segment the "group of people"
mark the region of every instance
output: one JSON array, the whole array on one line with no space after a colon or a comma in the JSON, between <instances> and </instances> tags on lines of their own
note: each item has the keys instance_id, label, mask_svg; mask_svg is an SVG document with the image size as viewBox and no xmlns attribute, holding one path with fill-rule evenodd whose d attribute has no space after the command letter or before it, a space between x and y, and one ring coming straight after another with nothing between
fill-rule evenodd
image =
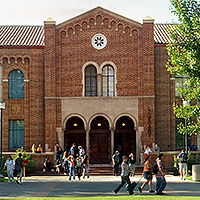
<instances>
[{"instance_id":1,"label":"group of people","mask_svg":"<svg viewBox=\"0 0 200 200\"><path fill-rule=\"evenodd\" d=\"M84 149L82 146L78 146L78 148L75 143L73 143L69 151L69 152L63 150L59 143L57 142L55 143L56 147L56 158L55 167L57 172L59 173L63 170L65 175L69 174L69 181L71 181L72 177L75 181L75 170L77 170L77 174L79 181L82 175L84 180L85 177L87 173L87 178L89 178L89 170L90 172L89 163L89 158ZM50 162L48 158L47 158L44 163L44 171L50 171L54 170L53 167L52 163Z\"/></svg>"},{"instance_id":2,"label":"group of people","mask_svg":"<svg viewBox=\"0 0 200 200\"><path fill-rule=\"evenodd\" d=\"M15 169L17 173L17 178L16 182L17 184L21 184L22 183L23 169L24 165L24 161L22 157L22 155L20 152L18 156L14 161L11 155L9 155L7 160L6 161L4 165L4 170L7 170L8 180L8 182L13 182L15 181L14 176L14 174L13 176Z\"/></svg>"},{"instance_id":3,"label":"group of people","mask_svg":"<svg viewBox=\"0 0 200 200\"><path fill-rule=\"evenodd\" d=\"M156 143L155 148L158 155L156 159L156 160L152 166L151 159L150 153L152 152L152 151L148 145L144 153L145 157L144 162L143 177L147 180L139 187L138 188L141 194L147 183L149 186L149 193L154 193L156 192L156 195L164 195L164 193L163 192L165 188L167 183L166 182L165 175L163 169L163 163L162 161L163 153L160 153L160 149ZM121 184L115 189L113 191L114 194L117 194L122 187L123 187L126 182L127 186L127 190L128 190L130 195L134 195L134 191L133 190L137 184L135 182L131 183L129 178L130 174L134 175L135 173L135 169L130 167L134 165L134 162L130 163L131 159L133 162L134 158L134 157L132 153L128 156L124 155L123 157L123 161L121 165ZM188 156L184 148L180 152L177 157L179 160L179 168L180 176L182 180L186 180L185 179L187 175L187 164ZM114 169L113 170L114 175L118 175L119 163L119 153L120 152L116 151L112 158L113 162ZM153 174L156 178L156 191L153 190L152 185Z\"/></svg>"},{"instance_id":4,"label":"group of people","mask_svg":"<svg viewBox=\"0 0 200 200\"><path fill-rule=\"evenodd\" d=\"M37 148L37 145L35 143L33 144L31 149L32 153L42 153L43 152L43 148L41 144L40 143Z\"/></svg>"},{"instance_id":5,"label":"group of people","mask_svg":"<svg viewBox=\"0 0 200 200\"><path fill-rule=\"evenodd\" d=\"M132 184L129 177L131 173L133 176L135 173L135 171L132 167L132 170L129 164L129 161L132 155L130 153L129 157L125 155L123 157L123 161L121 165L121 182L119 186L115 189L113 191L114 194L116 195L122 187L126 184L127 184L127 189L129 193L129 195L134 195L134 187L137 185L134 181ZM161 152L158 156L154 165L157 165L157 170L155 174L156 178L156 194L158 195L162 195L164 194L163 191L166 185L165 174L164 176L163 167L162 159L163 155ZM139 188L139 191L142 193L143 188L148 184L149 184L149 192L151 193L155 193L155 192L152 188L152 184L153 172L152 165L150 162L150 157L149 155L145 158L144 162L144 166L143 175L146 180Z\"/></svg>"}]
</instances>

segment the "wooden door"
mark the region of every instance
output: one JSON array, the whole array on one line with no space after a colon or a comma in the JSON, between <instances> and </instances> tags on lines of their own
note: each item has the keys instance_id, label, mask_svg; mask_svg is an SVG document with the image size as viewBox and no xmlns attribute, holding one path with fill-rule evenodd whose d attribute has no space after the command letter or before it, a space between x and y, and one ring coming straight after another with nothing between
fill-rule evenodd
<instances>
[{"instance_id":1,"label":"wooden door","mask_svg":"<svg viewBox=\"0 0 200 200\"><path fill-rule=\"evenodd\" d=\"M85 150L86 146L86 138L85 133L68 133L66 138L65 136L65 150L69 151L69 150L73 143L76 143L77 146L81 145Z\"/></svg>"},{"instance_id":2,"label":"wooden door","mask_svg":"<svg viewBox=\"0 0 200 200\"><path fill-rule=\"evenodd\" d=\"M93 160L98 159L96 160L103 159L107 159L108 155L108 135L105 133L93 133L92 136L91 146L92 154L92 158Z\"/></svg>"},{"instance_id":3,"label":"wooden door","mask_svg":"<svg viewBox=\"0 0 200 200\"><path fill-rule=\"evenodd\" d=\"M126 154L130 153L131 151L131 134L129 133L123 133L122 136L122 141L123 153Z\"/></svg>"}]
</instances>

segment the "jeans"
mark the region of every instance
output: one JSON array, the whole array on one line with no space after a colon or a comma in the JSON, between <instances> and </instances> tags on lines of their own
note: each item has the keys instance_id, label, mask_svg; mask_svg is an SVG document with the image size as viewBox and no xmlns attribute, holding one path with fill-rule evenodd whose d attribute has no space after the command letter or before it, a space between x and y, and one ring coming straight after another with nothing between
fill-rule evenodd
<instances>
[{"instance_id":1,"label":"jeans","mask_svg":"<svg viewBox=\"0 0 200 200\"><path fill-rule=\"evenodd\" d=\"M71 180L71 177L73 173L73 178L75 181L75 166L71 167L70 167L69 180Z\"/></svg>"},{"instance_id":2,"label":"jeans","mask_svg":"<svg viewBox=\"0 0 200 200\"><path fill-rule=\"evenodd\" d=\"M159 193L157 192L162 192L165 188L167 183L166 182L165 178L161 179L163 178L156 178L156 192Z\"/></svg>"},{"instance_id":3,"label":"jeans","mask_svg":"<svg viewBox=\"0 0 200 200\"><path fill-rule=\"evenodd\" d=\"M119 186L113 191L116 193L120 192L119 191L124 185L126 182L129 186L131 183L129 177L129 176L122 177L121 175L121 182ZM129 194L132 194L134 192L130 190L129 189Z\"/></svg>"},{"instance_id":4,"label":"jeans","mask_svg":"<svg viewBox=\"0 0 200 200\"><path fill-rule=\"evenodd\" d=\"M58 153L56 155L56 161L57 159L61 160L61 155L62 154Z\"/></svg>"},{"instance_id":5,"label":"jeans","mask_svg":"<svg viewBox=\"0 0 200 200\"><path fill-rule=\"evenodd\" d=\"M89 168L86 164L85 167L83 171L83 178L85 178L85 173L87 169L87 178L89 178Z\"/></svg>"}]
</instances>

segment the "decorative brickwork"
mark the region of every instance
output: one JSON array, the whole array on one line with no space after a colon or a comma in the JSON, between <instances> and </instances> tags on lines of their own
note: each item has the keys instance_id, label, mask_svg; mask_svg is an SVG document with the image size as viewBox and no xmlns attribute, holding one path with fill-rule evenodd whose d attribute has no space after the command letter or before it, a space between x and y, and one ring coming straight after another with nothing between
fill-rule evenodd
<instances>
[{"instance_id":1,"label":"decorative brickwork","mask_svg":"<svg viewBox=\"0 0 200 200\"><path fill-rule=\"evenodd\" d=\"M139 23L116 14L102 8L98 7L77 17L57 25L55 21L50 18L44 22L44 27L35 27L34 30L40 30L40 34L34 40L38 45L32 45L29 37L29 44L17 46L11 44L19 44L9 41L9 46L4 45L0 46L0 59L3 63L3 99L6 105L6 109L4 110L3 133L4 151L9 151L9 120L24 120L25 124L25 149L29 151L33 143L37 144L41 143L47 153L49 151L54 151L54 145L56 141L60 141L63 147L68 147L69 134L66 129L66 123L70 118L75 117L84 122L84 130L69 129L71 135L81 132L84 133L86 148L87 152L92 145L91 132L91 119L101 116L110 123L107 131L109 136L108 153L107 158L110 159L116 145L115 136L119 138L121 127L116 131L117 119L121 117L125 119L130 118L127 122L132 121L133 125L134 139L130 145L130 150L134 152L139 163L140 154L146 145L152 145L157 141L162 151L175 150L175 118L172 108L172 104L175 100L175 82L166 69L167 53L165 44L154 43L154 20L148 17L143 20L143 24ZM13 69L19 69L24 75L24 91L25 97L22 99L12 99L8 98L9 88L8 82L9 74ZM97 69L97 97L84 97L84 70L88 64L93 64ZM114 71L115 97L101 97L102 68L107 64L113 66ZM103 34L107 40L107 44L102 48L95 48L92 44L92 37L97 34ZM160 38L157 34L155 38ZM22 27L21 30L26 31Z\"/></svg>"}]
</instances>

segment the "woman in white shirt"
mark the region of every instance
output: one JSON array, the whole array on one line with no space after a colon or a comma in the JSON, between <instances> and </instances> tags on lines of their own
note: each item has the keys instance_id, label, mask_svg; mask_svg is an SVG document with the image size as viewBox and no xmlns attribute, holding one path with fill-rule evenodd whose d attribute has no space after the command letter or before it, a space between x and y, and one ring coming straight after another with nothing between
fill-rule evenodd
<instances>
[{"instance_id":1,"label":"woman in white shirt","mask_svg":"<svg viewBox=\"0 0 200 200\"><path fill-rule=\"evenodd\" d=\"M15 167L15 161L11 158L13 157L9 156L5 163L4 169L4 171L7 166L8 181L9 183L11 180L12 177L12 182L14 182L14 178L13 174Z\"/></svg>"},{"instance_id":2,"label":"woman in white shirt","mask_svg":"<svg viewBox=\"0 0 200 200\"><path fill-rule=\"evenodd\" d=\"M145 159L146 159L148 155L149 157L149 154L153 151L149 148L151 147L149 146L148 145L144 153Z\"/></svg>"}]
</instances>

